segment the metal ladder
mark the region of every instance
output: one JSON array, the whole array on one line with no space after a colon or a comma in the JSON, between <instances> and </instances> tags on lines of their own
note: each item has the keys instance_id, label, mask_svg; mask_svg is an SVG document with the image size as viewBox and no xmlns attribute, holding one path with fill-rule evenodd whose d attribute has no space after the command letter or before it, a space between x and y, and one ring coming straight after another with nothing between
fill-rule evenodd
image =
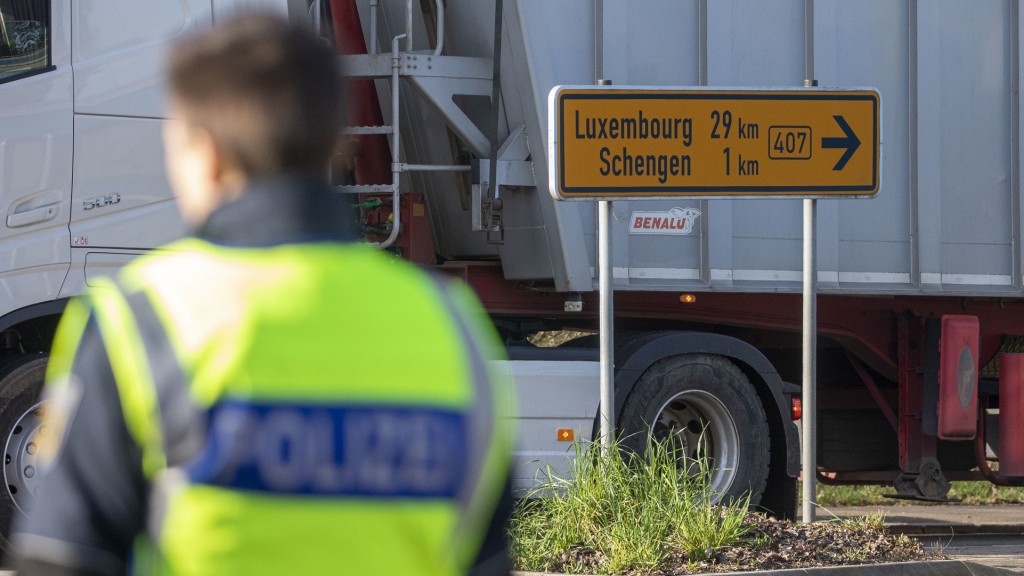
<instances>
[{"instance_id":1,"label":"metal ladder","mask_svg":"<svg viewBox=\"0 0 1024 576\"><path fill-rule=\"evenodd\" d=\"M468 165L409 164L401 162L400 99L400 78L421 79L427 88L417 86L421 93L444 88L436 98L447 98L448 106L438 106L456 132L465 139L473 150L479 154L489 145L489 141L453 102L450 96L455 93L489 94L492 78L488 59L442 56L444 28L444 5L442 0L435 0L437 8L436 46L432 52L412 52L413 0L406 1L406 32L392 38L390 56L377 53L377 17L380 0L370 0L370 39L366 54L341 56L345 76L376 79L390 78L391 98L391 124L380 126L358 126L344 128L343 135L383 134L388 137L391 154L392 184L334 186L337 191L354 194L391 193L393 221L388 238L378 244L382 249L392 245L400 233L401 173L416 171L441 171L468 172L472 168ZM405 38L405 51L400 51L399 44ZM428 100L437 104L435 97L428 96Z\"/></svg>"},{"instance_id":2,"label":"metal ladder","mask_svg":"<svg viewBox=\"0 0 1024 576\"><path fill-rule=\"evenodd\" d=\"M472 230L491 232L500 231L500 214L499 185L536 187L535 177L524 126L516 126L498 149L496 167L491 167L491 141L455 103L454 95L492 96L493 82L493 61L489 58L443 55L445 16L444 0L436 0L436 47L431 51L413 51L413 0L405 0L405 33L392 38L390 54L377 54L377 21L381 0L369 0L370 13L368 54L340 56L343 73L349 77L371 79L390 79L391 97L391 124L384 126L362 126L345 128L344 135L384 134L388 136L391 153L392 184L336 186L337 191L356 194L392 193L393 221L389 237L377 245L387 247L394 243L400 231L400 177L403 172L424 171L467 172L473 170L471 165L410 164L401 162L400 101L399 81L403 78L444 117L449 127L477 158L480 181L472 185ZM494 199L485 200L492 174L494 179ZM405 38L405 51L400 50L400 41Z\"/></svg>"}]
</instances>

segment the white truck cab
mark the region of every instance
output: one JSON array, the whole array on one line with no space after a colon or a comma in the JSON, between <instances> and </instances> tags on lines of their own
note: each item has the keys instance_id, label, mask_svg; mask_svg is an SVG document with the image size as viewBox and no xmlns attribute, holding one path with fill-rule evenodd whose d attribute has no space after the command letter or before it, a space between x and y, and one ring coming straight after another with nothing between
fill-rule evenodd
<instances>
[{"instance_id":1,"label":"white truck cab","mask_svg":"<svg viewBox=\"0 0 1024 576\"><path fill-rule=\"evenodd\" d=\"M94 275L107 273L137 254L180 236L184 231L165 178L160 135L164 106L163 59L167 45L192 30L210 26L215 18L252 3L194 0L142 2L123 0L0 0L0 167L0 204L5 212L0 238L4 248L0 266L0 317L24 307L78 294ZM283 11L288 9L283 1L258 5Z\"/></svg>"},{"instance_id":2,"label":"white truck cab","mask_svg":"<svg viewBox=\"0 0 1024 576\"><path fill-rule=\"evenodd\" d=\"M164 59L168 45L184 35L207 26L237 10L254 7L288 13L288 1L177 0L0 0L0 208L3 212L0 235L0 446L5 447L4 487L0 489L0 549L7 546L5 534L13 509L31 492L36 478L32 441L38 422L36 401L45 368L50 336L67 299L82 292L98 275L108 275L134 257L181 236L185 231L165 176L161 135L164 118ZM292 6L293 15L303 16L305 1Z\"/></svg>"}]
</instances>

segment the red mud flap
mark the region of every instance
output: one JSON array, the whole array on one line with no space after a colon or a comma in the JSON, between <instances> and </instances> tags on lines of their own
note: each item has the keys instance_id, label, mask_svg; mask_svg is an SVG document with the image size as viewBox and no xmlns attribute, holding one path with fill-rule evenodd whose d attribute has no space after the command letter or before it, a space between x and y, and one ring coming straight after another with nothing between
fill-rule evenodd
<instances>
[{"instance_id":1,"label":"red mud flap","mask_svg":"<svg viewBox=\"0 0 1024 576\"><path fill-rule=\"evenodd\" d=\"M1003 354L1000 358L999 405L999 475L1005 477L1024 477L1024 354Z\"/></svg>"},{"instance_id":2,"label":"red mud flap","mask_svg":"<svg viewBox=\"0 0 1024 576\"><path fill-rule=\"evenodd\" d=\"M943 315L941 321L938 416L938 438L945 440L970 440L975 438L977 432L978 400L978 368L979 322L977 317L960 315Z\"/></svg>"}]
</instances>

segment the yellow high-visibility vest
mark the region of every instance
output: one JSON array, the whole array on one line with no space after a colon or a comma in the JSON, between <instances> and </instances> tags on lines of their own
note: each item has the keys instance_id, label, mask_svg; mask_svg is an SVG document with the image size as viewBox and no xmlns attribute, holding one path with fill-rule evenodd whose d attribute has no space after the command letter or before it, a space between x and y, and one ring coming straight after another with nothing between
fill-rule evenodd
<instances>
[{"instance_id":1,"label":"yellow high-visibility vest","mask_svg":"<svg viewBox=\"0 0 1024 576\"><path fill-rule=\"evenodd\" d=\"M180 575L379 574L463 575L478 551L508 474L510 389L499 375L489 373L487 362L500 353L497 337L471 291L460 283L439 279L370 247L327 243L290 244L260 249L227 247L187 238L159 254L143 257L126 267L115 284L94 288L87 299L71 304L58 332L54 350L72 349L88 315L93 313L109 354L128 431L142 449L144 474L151 484L150 554L136 554L142 572ZM71 366L53 364L51 377Z\"/></svg>"}]
</instances>

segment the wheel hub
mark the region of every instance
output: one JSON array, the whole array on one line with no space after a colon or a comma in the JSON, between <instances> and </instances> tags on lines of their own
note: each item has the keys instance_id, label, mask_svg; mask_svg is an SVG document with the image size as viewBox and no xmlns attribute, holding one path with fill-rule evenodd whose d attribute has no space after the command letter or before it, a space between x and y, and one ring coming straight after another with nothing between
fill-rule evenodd
<instances>
[{"instance_id":1,"label":"wheel hub","mask_svg":"<svg viewBox=\"0 0 1024 576\"><path fill-rule=\"evenodd\" d=\"M713 500L717 502L735 481L739 460L739 434L734 419L723 403L713 395L701 390L689 390L680 393L668 400L661 408L650 431L652 436L659 440L674 439L682 453L679 467L692 477L701 473L701 458L707 461L706 469L710 471L710 484Z\"/></svg>"},{"instance_id":2,"label":"wheel hub","mask_svg":"<svg viewBox=\"0 0 1024 576\"><path fill-rule=\"evenodd\" d=\"M39 438L43 427L40 415L41 403L37 403L21 415L5 442L4 480L9 493L18 510L24 513L27 504L34 496L39 484L41 475L38 458Z\"/></svg>"}]
</instances>

